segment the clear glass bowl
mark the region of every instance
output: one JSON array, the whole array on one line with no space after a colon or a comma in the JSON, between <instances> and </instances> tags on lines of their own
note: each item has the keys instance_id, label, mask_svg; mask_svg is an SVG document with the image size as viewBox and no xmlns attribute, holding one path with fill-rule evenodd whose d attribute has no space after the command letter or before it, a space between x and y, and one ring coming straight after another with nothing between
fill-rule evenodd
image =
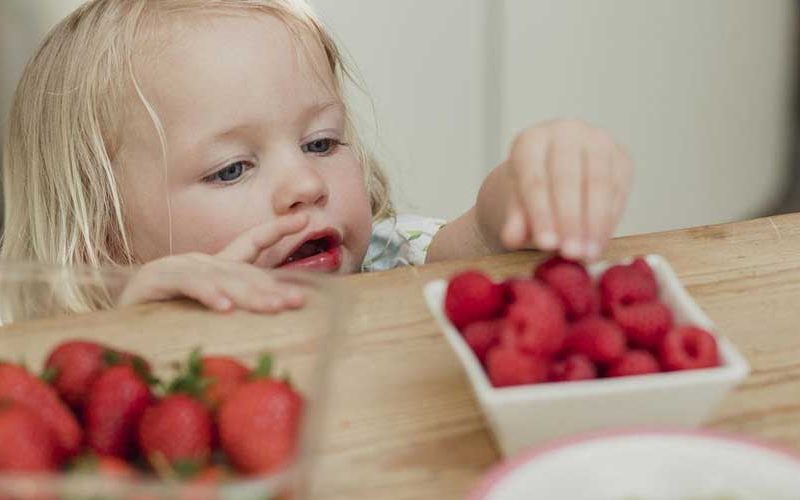
<instances>
[{"instance_id":1,"label":"clear glass bowl","mask_svg":"<svg viewBox=\"0 0 800 500\"><path fill-rule=\"evenodd\" d=\"M305 402L304 417L296 457L289 466L267 477L240 477L224 483L205 485L165 480L144 472L135 479L119 479L93 474L64 472L36 474L0 471L0 499L34 498L39 499L86 498L119 499L251 499L306 498L313 478L314 458L317 453L330 375L348 298L335 279L316 274L253 269L267 280L276 280L302 286L307 292L306 307L270 316L239 311L224 314L212 312L189 300L114 308L114 301L138 270L130 269L63 268L30 263L0 263L0 360L23 364L34 374L41 374L46 357L57 344L69 340L89 340L143 356L150 364L156 376L166 380L174 376L177 362L185 362L192 350L199 347L204 355L232 355L252 368L263 353L271 354L274 361L273 374L290 376L292 386L303 395Z\"/></svg>"}]
</instances>

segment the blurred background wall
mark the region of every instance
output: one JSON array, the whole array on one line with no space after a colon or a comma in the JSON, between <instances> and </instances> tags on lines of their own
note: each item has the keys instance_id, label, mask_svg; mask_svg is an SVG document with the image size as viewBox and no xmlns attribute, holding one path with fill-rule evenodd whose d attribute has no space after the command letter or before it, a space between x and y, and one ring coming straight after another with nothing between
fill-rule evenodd
<instances>
[{"instance_id":1,"label":"blurred background wall","mask_svg":"<svg viewBox=\"0 0 800 500\"><path fill-rule=\"evenodd\" d=\"M383 161L393 181L394 197L400 210L452 218L469 207L485 174L505 156L511 138L523 127L554 117L579 117L606 128L631 149L638 168L633 194L618 234L645 232L743 219L800 206L800 198L788 195L796 182L794 103L797 48L797 4L790 0L409 0L310 0L356 65L368 93L353 89L351 95L365 136ZM0 5L0 114L6 116L10 95L24 63L45 31L81 1L77 0L1 0Z\"/></svg>"}]
</instances>

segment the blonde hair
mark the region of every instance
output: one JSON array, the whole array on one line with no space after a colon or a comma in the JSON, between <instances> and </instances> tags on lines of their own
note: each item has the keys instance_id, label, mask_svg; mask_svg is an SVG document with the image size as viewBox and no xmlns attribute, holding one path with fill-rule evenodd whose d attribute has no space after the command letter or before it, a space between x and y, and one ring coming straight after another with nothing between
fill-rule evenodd
<instances>
[{"instance_id":1,"label":"blonde hair","mask_svg":"<svg viewBox=\"0 0 800 500\"><path fill-rule=\"evenodd\" d=\"M345 79L355 81L332 37L303 0L90 0L53 28L25 70L13 98L3 155L5 210L4 233L0 257L5 262L32 261L61 266L115 267L136 265L125 226L123 205L114 170L125 99L134 88L166 147L162 128L156 112L141 91L133 66L134 53L146 37L146 28L156 26L164 14L197 11L251 11L277 16L297 35L301 30L324 49L337 93L341 98ZM377 163L359 141L352 119L348 119L348 140L362 162L373 215L376 220L392 215L387 178ZM108 293L86 293L82 285L62 285L48 305L67 312L88 311L112 305ZM3 320L35 316L42 296L29 292L3 298Z\"/></svg>"}]
</instances>

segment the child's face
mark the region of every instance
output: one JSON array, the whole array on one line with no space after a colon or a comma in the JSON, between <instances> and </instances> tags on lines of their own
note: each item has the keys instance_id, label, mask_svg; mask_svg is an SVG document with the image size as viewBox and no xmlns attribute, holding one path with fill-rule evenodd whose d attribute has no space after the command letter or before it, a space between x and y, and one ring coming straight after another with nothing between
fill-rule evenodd
<instances>
[{"instance_id":1,"label":"child's face","mask_svg":"<svg viewBox=\"0 0 800 500\"><path fill-rule=\"evenodd\" d=\"M223 16L193 17L167 25L164 43L152 43L137 62L141 90L160 117L166 134L167 166L163 167L161 142L146 111L133 94L122 132L122 144L118 156L120 182L134 253L143 263L173 253L201 252L215 254L248 229L300 210L309 214L310 222L302 232L285 238L261 254L255 264L265 267L279 267L300 244L319 235L341 237L341 266L325 264L319 269L344 273L358 271L368 244L371 227L370 206L360 162L350 147L337 145L345 140L345 117L343 105L334 91L323 51L310 43L307 52L282 22L268 15ZM169 219L172 223L172 250L170 246Z\"/></svg>"}]
</instances>

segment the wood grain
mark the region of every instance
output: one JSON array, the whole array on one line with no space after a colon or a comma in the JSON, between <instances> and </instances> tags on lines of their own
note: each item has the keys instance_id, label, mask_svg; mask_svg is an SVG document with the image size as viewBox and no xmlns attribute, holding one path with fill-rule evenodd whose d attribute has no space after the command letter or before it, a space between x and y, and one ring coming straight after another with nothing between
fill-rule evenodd
<instances>
[{"instance_id":1,"label":"wood grain","mask_svg":"<svg viewBox=\"0 0 800 500\"><path fill-rule=\"evenodd\" d=\"M535 252L521 252L466 261L448 262L381 273L348 276L336 280L336 297L349 302L344 314L345 326L330 379L330 402L326 416L315 490L320 498L420 499L461 498L499 457L461 368L427 311L420 291L425 283L467 267L481 268L497 278L526 274L542 256ZM708 424L713 428L766 438L800 450L800 213L777 217L616 239L606 255L613 259L635 254L658 253L667 258L695 299L751 362L752 375L726 399ZM35 363L56 339L76 336L103 339L141 352L164 364L184 356L187 350L201 342L207 352L229 353L249 360L265 349L276 350L288 359L287 366L308 366L319 341L313 334L330 321L332 303L320 298L304 311L270 317L238 313L221 317L187 303L158 304L8 326L0 336L2 353L23 353Z\"/></svg>"}]
</instances>

